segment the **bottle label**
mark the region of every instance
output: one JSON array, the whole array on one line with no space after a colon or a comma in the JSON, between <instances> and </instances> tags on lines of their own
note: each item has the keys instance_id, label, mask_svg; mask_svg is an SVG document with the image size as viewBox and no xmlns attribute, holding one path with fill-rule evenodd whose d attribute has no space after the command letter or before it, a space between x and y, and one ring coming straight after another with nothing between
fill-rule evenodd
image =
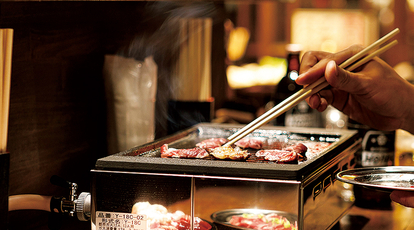
<instances>
[{"instance_id":1,"label":"bottle label","mask_svg":"<svg viewBox=\"0 0 414 230\"><path fill-rule=\"evenodd\" d=\"M289 114L291 115L286 115L285 120L285 126L290 127L318 127L316 126L315 125L315 116L312 114Z\"/></svg>"},{"instance_id":2,"label":"bottle label","mask_svg":"<svg viewBox=\"0 0 414 230\"><path fill-rule=\"evenodd\" d=\"M370 130L365 135L362 141L362 149L361 162L361 166L389 166L394 164L395 136L395 132L386 132L382 131Z\"/></svg>"},{"instance_id":3,"label":"bottle label","mask_svg":"<svg viewBox=\"0 0 414 230\"><path fill-rule=\"evenodd\" d=\"M363 151L362 153L361 164L363 167L376 166L389 166L393 165L394 157L394 152L375 152Z\"/></svg>"}]
</instances>

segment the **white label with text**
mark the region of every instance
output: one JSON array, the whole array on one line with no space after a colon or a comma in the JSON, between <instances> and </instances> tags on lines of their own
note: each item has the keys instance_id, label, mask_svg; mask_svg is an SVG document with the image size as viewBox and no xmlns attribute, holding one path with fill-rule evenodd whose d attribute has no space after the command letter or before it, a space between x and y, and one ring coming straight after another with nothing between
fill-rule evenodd
<instances>
[{"instance_id":1,"label":"white label with text","mask_svg":"<svg viewBox=\"0 0 414 230\"><path fill-rule=\"evenodd\" d=\"M147 230L147 219L146 215L126 213L110 212L96 211L96 230Z\"/></svg>"}]
</instances>

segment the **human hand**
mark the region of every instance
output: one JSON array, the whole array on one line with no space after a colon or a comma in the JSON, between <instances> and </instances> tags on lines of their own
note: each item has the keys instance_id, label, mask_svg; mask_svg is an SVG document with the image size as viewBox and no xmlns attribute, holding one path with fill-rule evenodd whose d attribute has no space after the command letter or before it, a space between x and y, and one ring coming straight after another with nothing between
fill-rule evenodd
<instances>
[{"instance_id":1,"label":"human hand","mask_svg":"<svg viewBox=\"0 0 414 230\"><path fill-rule=\"evenodd\" d=\"M300 75L296 81L300 85L307 85L312 83L321 77L324 77L331 87L311 96L307 100L308 104L313 108L321 112L325 110L329 104L346 114L352 119L376 129L383 130L394 130L400 128L408 131L414 134L414 86L409 83L398 75L389 65L379 58L375 58L352 72L350 72L338 67L337 63L341 63L363 49L358 46L351 46L351 47L335 54L319 51L313 51L305 53L302 59L300 70Z\"/></svg>"},{"instance_id":2,"label":"human hand","mask_svg":"<svg viewBox=\"0 0 414 230\"><path fill-rule=\"evenodd\" d=\"M391 200L407 207L409 207L414 208L414 192L408 191L394 190L390 195Z\"/></svg>"}]
</instances>

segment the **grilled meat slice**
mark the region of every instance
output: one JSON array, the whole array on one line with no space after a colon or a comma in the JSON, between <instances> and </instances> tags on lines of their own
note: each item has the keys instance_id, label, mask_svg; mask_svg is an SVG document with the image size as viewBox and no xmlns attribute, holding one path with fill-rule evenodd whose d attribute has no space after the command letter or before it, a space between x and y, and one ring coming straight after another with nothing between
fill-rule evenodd
<instances>
[{"instance_id":1,"label":"grilled meat slice","mask_svg":"<svg viewBox=\"0 0 414 230\"><path fill-rule=\"evenodd\" d=\"M265 150L261 150L257 152L256 151L256 156L259 157L264 157L264 159L270 161L274 161L280 163L294 162L299 160L299 158L303 158L304 157L307 150L307 148L304 144L300 143L296 143L298 144L291 145L284 148L280 150L279 149Z\"/></svg>"},{"instance_id":2,"label":"grilled meat slice","mask_svg":"<svg viewBox=\"0 0 414 230\"><path fill-rule=\"evenodd\" d=\"M218 147L212 150L210 153L212 155L216 158L221 159L241 160L245 160L249 155L249 153L245 150L243 150L238 147L233 148L229 146L221 146L223 147Z\"/></svg>"},{"instance_id":3,"label":"grilled meat slice","mask_svg":"<svg viewBox=\"0 0 414 230\"><path fill-rule=\"evenodd\" d=\"M208 150L216 148L221 146L227 142L228 140L225 138L211 138L201 141L201 142L196 144L197 147L202 148Z\"/></svg>"},{"instance_id":4,"label":"grilled meat slice","mask_svg":"<svg viewBox=\"0 0 414 230\"><path fill-rule=\"evenodd\" d=\"M274 161L280 163L294 162L298 160L298 155L297 153L293 151L282 150L278 150L274 149L276 150L261 150L257 152L256 151L256 156L259 157L264 157L264 159L270 161Z\"/></svg>"},{"instance_id":5,"label":"grilled meat slice","mask_svg":"<svg viewBox=\"0 0 414 230\"><path fill-rule=\"evenodd\" d=\"M173 158L171 157L178 158L205 158L209 156L209 153L204 149L196 147L197 148L187 149L182 149L168 148L168 144L165 144L161 146L161 157L164 158Z\"/></svg>"},{"instance_id":6,"label":"grilled meat slice","mask_svg":"<svg viewBox=\"0 0 414 230\"><path fill-rule=\"evenodd\" d=\"M263 141L259 139L251 138L243 138L241 139L235 143L235 145L245 149L247 148L256 149L262 149L263 143Z\"/></svg>"}]
</instances>

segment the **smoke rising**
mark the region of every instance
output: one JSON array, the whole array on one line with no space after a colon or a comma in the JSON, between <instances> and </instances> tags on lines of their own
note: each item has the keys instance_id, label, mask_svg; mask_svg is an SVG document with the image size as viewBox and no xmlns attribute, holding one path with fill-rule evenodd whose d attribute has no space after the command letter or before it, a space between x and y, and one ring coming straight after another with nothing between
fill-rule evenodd
<instances>
[{"instance_id":1,"label":"smoke rising","mask_svg":"<svg viewBox=\"0 0 414 230\"><path fill-rule=\"evenodd\" d=\"M155 138L166 136L169 122L174 122L170 117L168 113L168 102L177 90L178 84L173 84L174 80L171 72L178 58L180 46L185 38L180 38L179 34L180 28L179 20L183 18L203 18L208 17L213 19L213 25L217 16L217 8L214 2L169 2L160 1L156 2L148 2L145 7L142 25L142 31L138 31L137 34L126 48L121 50L118 55L134 58L141 61L149 56L153 56L156 64L158 65L158 87L156 101L156 116L155 120L156 124L156 131Z\"/></svg>"}]
</instances>

